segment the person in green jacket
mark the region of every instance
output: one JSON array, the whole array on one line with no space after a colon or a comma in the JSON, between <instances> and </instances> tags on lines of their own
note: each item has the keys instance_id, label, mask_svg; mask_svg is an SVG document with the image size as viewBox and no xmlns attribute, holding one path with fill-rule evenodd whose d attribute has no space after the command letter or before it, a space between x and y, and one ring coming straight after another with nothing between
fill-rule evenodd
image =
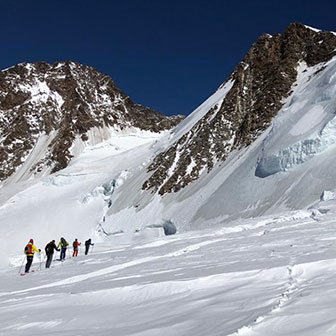
<instances>
[{"instance_id":1,"label":"person in green jacket","mask_svg":"<svg viewBox=\"0 0 336 336\"><path fill-rule=\"evenodd\" d=\"M57 246L57 247L61 247L60 260L63 261L64 261L65 257L66 257L66 253L67 247L69 244L63 237L60 240L60 241Z\"/></svg>"}]
</instances>

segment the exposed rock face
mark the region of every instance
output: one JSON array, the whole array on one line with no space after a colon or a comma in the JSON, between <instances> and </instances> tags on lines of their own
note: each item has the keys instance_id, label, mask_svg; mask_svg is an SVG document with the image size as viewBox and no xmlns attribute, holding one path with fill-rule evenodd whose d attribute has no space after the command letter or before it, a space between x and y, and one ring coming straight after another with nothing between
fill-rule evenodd
<instances>
[{"instance_id":1,"label":"exposed rock face","mask_svg":"<svg viewBox=\"0 0 336 336\"><path fill-rule=\"evenodd\" d=\"M149 130L154 132L169 129L176 125L184 117L178 116L168 118L153 110L136 104L117 87L109 76L100 73L90 67L71 62L49 64L43 62L31 64L19 64L0 73L0 181L5 179L15 172L16 168L22 164L42 134L51 135L47 155L33 167L34 171L39 171L47 166L54 172L66 167L72 157L69 150L78 134L85 141L87 137L86 132L94 127L111 126L117 126L121 129L132 126L144 130Z\"/></svg>"},{"instance_id":2,"label":"exposed rock face","mask_svg":"<svg viewBox=\"0 0 336 336\"><path fill-rule=\"evenodd\" d=\"M152 189L162 195L168 192L176 192L198 178L203 170L210 171L216 162L223 162L232 150L250 145L270 124L272 118L276 116L283 104L283 99L290 95L292 86L295 82L297 77L297 66L300 61L305 61L309 67L329 60L336 55L336 35L330 32L316 31L298 23L293 23L283 33L274 36L262 35L252 47L241 63L237 66L226 82L233 82L232 86L221 103L214 106L195 124L189 132L185 134L167 150L159 154L148 168L148 172L152 172L151 177L143 184L143 189Z\"/></svg>"}]
</instances>

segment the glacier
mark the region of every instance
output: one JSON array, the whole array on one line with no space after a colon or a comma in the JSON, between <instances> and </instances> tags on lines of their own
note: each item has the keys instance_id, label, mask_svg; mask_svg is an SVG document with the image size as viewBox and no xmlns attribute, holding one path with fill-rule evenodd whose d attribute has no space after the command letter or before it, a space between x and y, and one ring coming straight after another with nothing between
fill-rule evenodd
<instances>
[{"instance_id":1,"label":"glacier","mask_svg":"<svg viewBox=\"0 0 336 336\"><path fill-rule=\"evenodd\" d=\"M336 70L335 59L332 59L326 66L325 70L319 65L310 69L304 64L299 65L299 73L297 81L294 85L294 92L288 102L283 108L283 115L276 119L273 124L275 131L271 130L269 136L264 140L262 152L258 160L255 175L259 177L266 177L292 168L305 162L314 156L330 149L335 146L336 140L336 104L335 100L336 90ZM287 145L290 140L295 142L284 148L279 149L282 142L280 137L282 137ZM280 127L279 123L284 130L280 135L279 129ZM284 133L287 125L287 137ZM298 86L299 90L295 90L295 86Z\"/></svg>"}]
</instances>

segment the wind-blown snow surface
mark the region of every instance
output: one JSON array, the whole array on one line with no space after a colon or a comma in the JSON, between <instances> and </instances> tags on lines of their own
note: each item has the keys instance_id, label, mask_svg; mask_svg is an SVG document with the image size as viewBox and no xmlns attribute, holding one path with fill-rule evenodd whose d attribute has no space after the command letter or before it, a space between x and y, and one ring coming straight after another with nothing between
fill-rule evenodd
<instances>
[{"instance_id":1,"label":"wind-blown snow surface","mask_svg":"<svg viewBox=\"0 0 336 336\"><path fill-rule=\"evenodd\" d=\"M237 221L227 228L220 227L150 240L146 239L146 230L137 233L132 243L121 244L117 237L106 243L97 243L90 255L67 259L64 263L54 262L51 269L39 269L38 262L33 266L37 271L21 278L18 274L18 268L0 271L0 335L14 336L26 334L43 335L68 335L82 335L154 336L169 335L182 336L227 335L262 336L277 335L334 336L336 331L335 308L336 293L335 228L336 201L315 203L315 210L291 212L280 216ZM36 244L40 247L41 241L37 239Z\"/></svg>"}]
</instances>

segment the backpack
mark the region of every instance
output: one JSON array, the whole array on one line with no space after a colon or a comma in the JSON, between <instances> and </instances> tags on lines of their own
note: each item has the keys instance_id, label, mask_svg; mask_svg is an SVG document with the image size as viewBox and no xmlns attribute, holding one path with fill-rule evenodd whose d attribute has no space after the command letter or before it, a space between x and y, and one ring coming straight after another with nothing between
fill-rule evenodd
<instances>
[{"instance_id":1,"label":"backpack","mask_svg":"<svg viewBox=\"0 0 336 336\"><path fill-rule=\"evenodd\" d=\"M73 243L73 248L76 249L77 248L77 244L75 240Z\"/></svg>"},{"instance_id":2,"label":"backpack","mask_svg":"<svg viewBox=\"0 0 336 336\"><path fill-rule=\"evenodd\" d=\"M32 248L32 244L28 243L25 247L24 252L26 255L32 254L33 253Z\"/></svg>"},{"instance_id":3,"label":"backpack","mask_svg":"<svg viewBox=\"0 0 336 336\"><path fill-rule=\"evenodd\" d=\"M50 242L46 247L46 253L50 254L53 253L54 247Z\"/></svg>"},{"instance_id":4,"label":"backpack","mask_svg":"<svg viewBox=\"0 0 336 336\"><path fill-rule=\"evenodd\" d=\"M65 248L69 245L68 244L64 238L62 238L61 241L61 245L64 249Z\"/></svg>"}]
</instances>

